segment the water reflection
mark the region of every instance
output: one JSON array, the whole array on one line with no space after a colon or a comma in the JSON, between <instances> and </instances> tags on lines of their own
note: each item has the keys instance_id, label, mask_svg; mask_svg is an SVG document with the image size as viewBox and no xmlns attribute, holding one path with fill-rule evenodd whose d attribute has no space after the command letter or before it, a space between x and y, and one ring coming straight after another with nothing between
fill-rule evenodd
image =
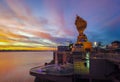
<instances>
[{"instance_id":1,"label":"water reflection","mask_svg":"<svg viewBox=\"0 0 120 82\"><path fill-rule=\"evenodd\" d=\"M44 64L46 62L50 62L52 59L52 52L0 52L0 82L34 82L34 77L29 75L29 70L33 67L40 66Z\"/></svg>"},{"instance_id":2,"label":"water reflection","mask_svg":"<svg viewBox=\"0 0 120 82\"><path fill-rule=\"evenodd\" d=\"M89 52L85 54L85 56L82 54L81 54L74 56L74 73L77 74L89 74L90 62L90 53ZM77 58L77 59L76 60L76 58Z\"/></svg>"},{"instance_id":3,"label":"water reflection","mask_svg":"<svg viewBox=\"0 0 120 82\"><path fill-rule=\"evenodd\" d=\"M90 66L90 53L88 53L90 52L86 53L85 59L87 59L85 61L86 65L85 65L89 70Z\"/></svg>"}]
</instances>

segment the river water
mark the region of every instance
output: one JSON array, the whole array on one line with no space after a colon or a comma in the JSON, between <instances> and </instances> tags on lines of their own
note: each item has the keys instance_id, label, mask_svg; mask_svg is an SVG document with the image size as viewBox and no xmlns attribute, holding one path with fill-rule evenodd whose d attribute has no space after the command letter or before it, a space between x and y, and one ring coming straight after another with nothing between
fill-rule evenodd
<instances>
[{"instance_id":1,"label":"river water","mask_svg":"<svg viewBox=\"0 0 120 82\"><path fill-rule=\"evenodd\" d=\"M44 65L45 62L50 62L53 58L53 52L0 52L0 82L34 82L34 78L36 77L34 77L29 74L29 70L34 67Z\"/></svg>"}]
</instances>

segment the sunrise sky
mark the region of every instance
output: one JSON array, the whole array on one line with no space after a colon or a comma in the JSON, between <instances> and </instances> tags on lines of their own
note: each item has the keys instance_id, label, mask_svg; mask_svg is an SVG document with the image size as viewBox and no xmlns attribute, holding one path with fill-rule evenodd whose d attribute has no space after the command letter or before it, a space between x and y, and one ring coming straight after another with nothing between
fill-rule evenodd
<instances>
[{"instance_id":1,"label":"sunrise sky","mask_svg":"<svg viewBox=\"0 0 120 82\"><path fill-rule=\"evenodd\" d=\"M88 37L89 41L93 42L96 41L100 41L106 44L107 44L115 40L120 40L120 0L0 0L0 47L6 49L13 47L13 46L21 49L24 48L37 48L41 46L51 47L51 48L55 47L60 44L65 44L66 41L70 41L75 42L78 35L78 33L74 24L75 20L76 14L80 16L87 21L88 24L85 33Z\"/></svg>"}]
</instances>

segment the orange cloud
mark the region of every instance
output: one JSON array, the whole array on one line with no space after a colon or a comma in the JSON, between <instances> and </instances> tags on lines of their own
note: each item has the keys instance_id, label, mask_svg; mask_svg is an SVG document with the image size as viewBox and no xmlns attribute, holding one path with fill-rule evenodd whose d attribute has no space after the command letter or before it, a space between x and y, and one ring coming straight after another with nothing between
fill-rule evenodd
<instances>
[{"instance_id":1,"label":"orange cloud","mask_svg":"<svg viewBox=\"0 0 120 82\"><path fill-rule=\"evenodd\" d=\"M57 45L55 40L58 39L58 40L62 37L64 36L65 38L65 34L69 32L69 29L65 29L64 27L66 27L65 24L64 18L64 14L62 10L63 9L58 10L58 6L55 4L58 2L52 3L46 3L49 4L46 8L48 8L50 10L49 17L48 15L45 17L38 17L34 16L32 9L26 4L24 0L6 0L3 2L5 2L4 4L0 4L0 6L2 9L0 10L1 14L0 19L0 27L1 33L0 31L1 42L7 41L9 43L13 45L16 43L17 46L17 42L23 44L21 43L28 45L27 43L35 44L42 45L46 45L50 46L54 45L55 46ZM52 5L55 7L50 7ZM37 39L34 39L35 38Z\"/></svg>"}]
</instances>

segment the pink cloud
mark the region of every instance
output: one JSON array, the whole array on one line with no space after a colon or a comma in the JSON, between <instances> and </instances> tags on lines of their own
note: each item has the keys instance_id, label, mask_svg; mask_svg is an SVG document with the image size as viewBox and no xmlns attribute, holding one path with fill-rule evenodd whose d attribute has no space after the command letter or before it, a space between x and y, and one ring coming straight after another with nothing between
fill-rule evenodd
<instances>
[{"instance_id":1,"label":"pink cloud","mask_svg":"<svg viewBox=\"0 0 120 82\"><path fill-rule=\"evenodd\" d=\"M63 4L61 3L57 0L53 0L51 1L46 1L44 2L46 9L50 12L49 15L51 18L50 20L52 24L53 22L55 26L56 24L56 27L59 29L55 32L59 34L61 33L65 35L73 36L72 30L68 29L66 23L64 16L65 13L64 12L63 8L59 6Z\"/></svg>"},{"instance_id":2,"label":"pink cloud","mask_svg":"<svg viewBox=\"0 0 120 82\"><path fill-rule=\"evenodd\" d=\"M2 5L3 9L2 11L3 11L7 13L5 14L2 12L2 15L0 21L0 25L2 25L2 27L1 28L5 31L2 31L2 34L7 38L11 37L11 40L13 40L17 41L18 38L18 42L28 41L29 43L29 38L27 35L20 34L19 31L22 33L23 32L27 33L25 34L30 34L38 38L42 38L43 40L45 39L49 40L53 42L56 42L54 41L63 37L67 37L67 35L71 35L72 33L70 29L66 29L66 23L64 19L64 12L61 7L58 7L58 3L59 4L56 0L54 3L50 2L52 3L45 2L48 4L46 8L50 11L49 16L51 18L40 18L42 17L36 18L33 13L33 12L30 8L25 2L24 0L5 0L7 7L6 9L6 7ZM53 33L48 29L47 29L46 25L47 25L55 32ZM30 41L31 42L38 42L33 40L31 40ZM53 7L49 7L52 5L53 5ZM8 13L10 13L11 14L6 14ZM58 34L59 36L59 37L57 36ZM57 35L52 35L55 34ZM7 31L6 29L7 27Z\"/></svg>"}]
</instances>

